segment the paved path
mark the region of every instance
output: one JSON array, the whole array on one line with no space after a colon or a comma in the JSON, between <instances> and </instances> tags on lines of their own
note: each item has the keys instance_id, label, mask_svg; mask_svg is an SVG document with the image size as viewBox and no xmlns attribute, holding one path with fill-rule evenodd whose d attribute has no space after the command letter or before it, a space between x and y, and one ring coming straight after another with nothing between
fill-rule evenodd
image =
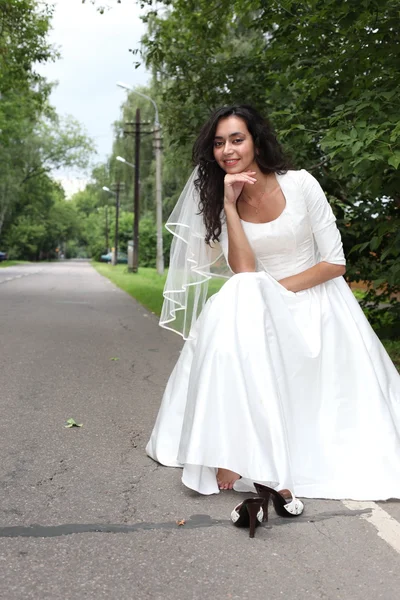
<instances>
[{"instance_id":1,"label":"paved path","mask_svg":"<svg viewBox=\"0 0 400 600\"><path fill-rule=\"evenodd\" d=\"M181 348L179 337L158 327L156 318L85 263L63 262L0 269L0 331L1 353L0 380L0 599L71 600L91 599L134 600L293 599L396 600L400 597L400 503L347 503L332 501L306 501L306 513L297 520L281 520L272 513L269 525L259 529L254 540L230 524L228 515L240 496L232 492L203 498L181 486L179 470L160 467L145 456L144 449L155 418L165 383ZM71 417L85 425L80 429L64 429L65 420ZM177 527L178 519L186 519L186 525Z\"/></svg>"}]
</instances>

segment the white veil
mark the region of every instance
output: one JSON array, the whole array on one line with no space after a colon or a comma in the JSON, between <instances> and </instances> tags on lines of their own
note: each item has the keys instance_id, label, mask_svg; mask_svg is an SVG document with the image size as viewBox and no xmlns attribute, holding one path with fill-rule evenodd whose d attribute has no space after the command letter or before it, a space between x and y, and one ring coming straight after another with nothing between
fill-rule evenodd
<instances>
[{"instance_id":1,"label":"white veil","mask_svg":"<svg viewBox=\"0 0 400 600\"><path fill-rule=\"evenodd\" d=\"M159 323L161 327L172 330L181 335L185 340L190 338L190 331L200 314L207 299L208 283L210 279L215 277L228 279L233 273L228 266L220 245L217 241L211 246L205 243L206 229L202 217L199 213L199 194L195 187L194 182L199 174L196 166L187 182L166 224L166 228L174 236L171 247L169 271L163 293L164 299Z\"/></svg>"}]
</instances>

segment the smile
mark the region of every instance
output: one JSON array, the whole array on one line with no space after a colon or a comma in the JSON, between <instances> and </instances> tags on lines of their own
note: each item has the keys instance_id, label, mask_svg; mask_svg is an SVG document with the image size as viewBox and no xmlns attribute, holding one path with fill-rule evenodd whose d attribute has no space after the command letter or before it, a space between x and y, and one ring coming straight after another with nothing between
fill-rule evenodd
<instances>
[{"instance_id":1,"label":"smile","mask_svg":"<svg viewBox=\"0 0 400 600\"><path fill-rule=\"evenodd\" d=\"M224 160L224 163L227 165L234 165L240 160L238 159L227 159L229 160Z\"/></svg>"}]
</instances>

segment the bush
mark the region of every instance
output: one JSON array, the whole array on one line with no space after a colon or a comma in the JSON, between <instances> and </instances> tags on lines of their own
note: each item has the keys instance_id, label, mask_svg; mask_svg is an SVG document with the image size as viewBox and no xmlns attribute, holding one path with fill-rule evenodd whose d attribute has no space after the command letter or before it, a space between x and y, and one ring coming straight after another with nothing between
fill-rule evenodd
<instances>
[{"instance_id":1,"label":"bush","mask_svg":"<svg viewBox=\"0 0 400 600\"><path fill-rule=\"evenodd\" d=\"M100 261L101 259L101 255L102 255L108 252L107 251L104 246L104 243L101 241L94 241L88 246L89 256L96 261Z\"/></svg>"},{"instance_id":2,"label":"bush","mask_svg":"<svg viewBox=\"0 0 400 600\"><path fill-rule=\"evenodd\" d=\"M139 265L142 267L156 267L156 243L157 241L156 226L153 220L149 217L143 217L139 223Z\"/></svg>"},{"instance_id":3,"label":"bush","mask_svg":"<svg viewBox=\"0 0 400 600\"><path fill-rule=\"evenodd\" d=\"M65 257L68 259L75 258L88 258L87 249L88 248L80 246L78 242L75 240L68 241L66 245Z\"/></svg>"},{"instance_id":4,"label":"bush","mask_svg":"<svg viewBox=\"0 0 400 600\"><path fill-rule=\"evenodd\" d=\"M156 225L152 217L146 216L140 220L139 227L139 263L140 267L149 267L156 268L157 239ZM171 234L163 227L163 251L165 266L167 267L169 263L169 257L172 238Z\"/></svg>"}]
</instances>

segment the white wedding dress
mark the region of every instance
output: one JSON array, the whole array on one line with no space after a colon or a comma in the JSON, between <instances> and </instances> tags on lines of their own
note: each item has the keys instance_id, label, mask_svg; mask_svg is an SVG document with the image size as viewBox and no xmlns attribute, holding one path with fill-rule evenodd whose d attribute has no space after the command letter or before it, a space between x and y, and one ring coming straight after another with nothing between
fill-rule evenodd
<instances>
[{"instance_id":1,"label":"white wedding dress","mask_svg":"<svg viewBox=\"0 0 400 600\"><path fill-rule=\"evenodd\" d=\"M234 487L237 491L254 491L252 481L264 483L278 489L288 488L301 497L366 500L400 498L400 377L382 345L370 326L346 282L340 277L298 293L287 291L277 280L306 270L321 260L336 264L345 264L341 241L332 211L318 183L310 174L303 170L276 176L286 200L286 208L276 220L262 224L242 223L257 260L257 272L234 275L206 304L187 341L168 382L154 429L146 449L148 455L163 465L183 468L182 480L185 485L203 494L219 493L215 473L218 466L241 474ZM226 257L228 242L224 227L220 242Z\"/></svg>"}]
</instances>

